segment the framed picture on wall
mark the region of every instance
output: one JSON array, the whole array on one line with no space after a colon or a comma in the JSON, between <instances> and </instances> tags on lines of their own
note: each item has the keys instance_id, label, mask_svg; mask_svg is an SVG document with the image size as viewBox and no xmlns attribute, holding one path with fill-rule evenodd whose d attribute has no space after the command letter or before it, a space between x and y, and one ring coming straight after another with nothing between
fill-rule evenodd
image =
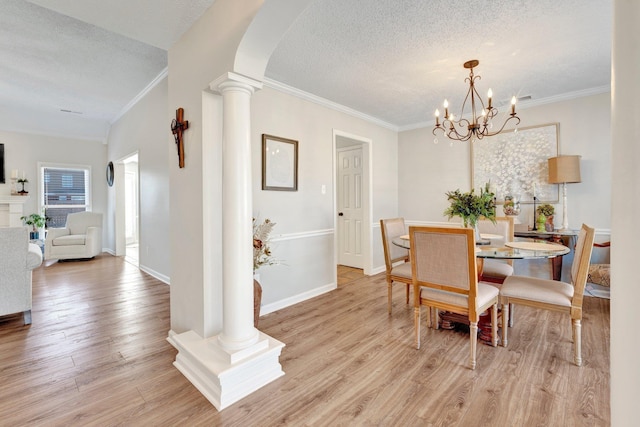
<instances>
[{"instance_id":1,"label":"framed picture on wall","mask_svg":"<svg viewBox=\"0 0 640 427\"><path fill-rule=\"evenodd\" d=\"M517 197L523 203L533 203L534 191L538 202L558 203L559 197L558 184L548 184L548 159L558 156L558 147L559 123L552 123L539 126L535 126L506 131L494 136L472 142L471 149L472 188L480 187L489 182L492 189L496 194L497 201L502 201L507 194Z\"/></svg>"},{"instance_id":2,"label":"framed picture on wall","mask_svg":"<svg viewBox=\"0 0 640 427\"><path fill-rule=\"evenodd\" d=\"M265 134L262 134L262 190L288 191L297 191L298 147L298 141Z\"/></svg>"}]
</instances>

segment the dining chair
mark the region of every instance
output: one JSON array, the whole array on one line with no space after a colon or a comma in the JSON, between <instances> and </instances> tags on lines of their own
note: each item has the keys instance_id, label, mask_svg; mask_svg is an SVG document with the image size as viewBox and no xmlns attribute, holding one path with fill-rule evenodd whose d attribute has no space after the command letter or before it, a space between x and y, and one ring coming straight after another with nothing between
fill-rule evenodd
<instances>
[{"instance_id":1,"label":"dining chair","mask_svg":"<svg viewBox=\"0 0 640 427\"><path fill-rule=\"evenodd\" d=\"M391 219L381 219L380 222L385 261L387 286L388 288L388 313L392 314L392 287L395 282L405 283L406 289L406 304L409 304L410 287L412 283L411 268L411 264L409 260L409 251L391 243L393 239L407 234L405 226L404 218L393 218Z\"/></svg>"},{"instance_id":2,"label":"dining chair","mask_svg":"<svg viewBox=\"0 0 640 427\"><path fill-rule=\"evenodd\" d=\"M504 246L505 243L514 241L514 221L512 217L495 217L495 223L488 219L484 218L479 219L477 223L480 234L491 234L503 236L498 241L492 240L492 246ZM505 278L510 276L514 273L513 260L486 259L483 263L483 267L481 277L482 281L500 284L504 282Z\"/></svg>"},{"instance_id":3,"label":"dining chair","mask_svg":"<svg viewBox=\"0 0 640 427\"><path fill-rule=\"evenodd\" d=\"M477 223L480 234L486 233L503 236L498 241L492 240L491 244L495 246L503 246L505 243L514 241L514 221L513 217L495 217L495 223L488 219L484 218L479 219ZM499 289L506 278L514 274L513 260L485 259L483 262L483 266L480 280L491 283ZM514 306L510 305L509 327L513 327Z\"/></svg>"},{"instance_id":4,"label":"dining chair","mask_svg":"<svg viewBox=\"0 0 640 427\"><path fill-rule=\"evenodd\" d=\"M583 295L594 241L595 229L583 224L579 233L575 249L573 262L571 268L571 283L525 276L513 275L505 279L500 291L500 302L503 310L502 329L502 344L506 347L508 343L506 320L510 304L524 305L536 308L562 312L570 316L572 323L572 336L574 344L574 363L580 367L582 363L581 350L581 326Z\"/></svg>"},{"instance_id":5,"label":"dining chair","mask_svg":"<svg viewBox=\"0 0 640 427\"><path fill-rule=\"evenodd\" d=\"M487 283L478 282L475 249L474 229L455 227L419 227L411 226L409 230L412 265L412 275L414 290L414 327L416 348L420 349L420 321L422 305L467 316L469 321L470 337L470 369L476 369L476 351L478 335L478 323L480 314L486 310L490 309L492 322L491 331L492 336L491 343L495 348L497 344L497 309L499 289Z\"/></svg>"}]
</instances>

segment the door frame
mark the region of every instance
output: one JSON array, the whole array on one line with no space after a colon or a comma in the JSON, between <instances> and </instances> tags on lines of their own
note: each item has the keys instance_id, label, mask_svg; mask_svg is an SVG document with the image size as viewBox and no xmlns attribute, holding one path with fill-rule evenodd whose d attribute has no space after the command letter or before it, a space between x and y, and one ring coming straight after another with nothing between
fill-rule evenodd
<instances>
[{"instance_id":1,"label":"door frame","mask_svg":"<svg viewBox=\"0 0 640 427\"><path fill-rule=\"evenodd\" d=\"M137 226L138 233L140 233L140 196L139 173L139 166L138 149L114 161L114 170L115 174L114 181L114 186L116 194L115 199L115 256L126 256L126 250L125 214L125 186L124 182L125 168L124 164L130 159L134 157L138 158L137 187L138 189L136 201L138 205L137 209L138 213ZM138 255L138 266L140 261L140 252ZM140 249L140 241L139 243L139 251Z\"/></svg>"},{"instance_id":2,"label":"door frame","mask_svg":"<svg viewBox=\"0 0 640 427\"><path fill-rule=\"evenodd\" d=\"M372 271L372 193L372 140L368 138L335 129L333 129L333 159L332 163L333 167L333 194L334 234L334 265L338 266L338 240L338 224L337 205L338 185L337 174L338 170L337 163L337 155L338 147L345 139L353 142L353 145L361 145L363 152L363 191L363 228L362 232L363 264L363 271L365 275L370 275ZM337 284L337 270L334 275Z\"/></svg>"}]
</instances>

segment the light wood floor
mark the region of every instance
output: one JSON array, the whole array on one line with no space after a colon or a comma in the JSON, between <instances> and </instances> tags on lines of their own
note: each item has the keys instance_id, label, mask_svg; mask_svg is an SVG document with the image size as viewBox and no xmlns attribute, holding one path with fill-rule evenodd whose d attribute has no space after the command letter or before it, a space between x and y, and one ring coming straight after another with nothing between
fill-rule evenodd
<instances>
[{"instance_id":1,"label":"light wood floor","mask_svg":"<svg viewBox=\"0 0 640 427\"><path fill-rule=\"evenodd\" d=\"M364 277L363 269L346 266L342 265L337 265L337 283L338 287L345 285L353 281L360 279Z\"/></svg>"},{"instance_id":2,"label":"light wood floor","mask_svg":"<svg viewBox=\"0 0 640 427\"><path fill-rule=\"evenodd\" d=\"M558 314L519 307L507 349L479 344L476 371L468 370L468 336L461 332L422 328L422 349L413 348L413 310L404 304L404 290L396 288L392 317L388 315L384 274L355 280L329 293L260 318L260 330L287 344L280 359L286 375L219 413L172 365L176 352L165 340L169 329L169 288L119 258L103 255L91 261L58 263L39 268L34 274L33 325L24 327L20 316L0 317L0 426L109 426L113 425L142 426L204 425L209 426L530 426L609 426L609 300L586 298L583 325L583 368L572 364L569 321Z\"/></svg>"}]
</instances>

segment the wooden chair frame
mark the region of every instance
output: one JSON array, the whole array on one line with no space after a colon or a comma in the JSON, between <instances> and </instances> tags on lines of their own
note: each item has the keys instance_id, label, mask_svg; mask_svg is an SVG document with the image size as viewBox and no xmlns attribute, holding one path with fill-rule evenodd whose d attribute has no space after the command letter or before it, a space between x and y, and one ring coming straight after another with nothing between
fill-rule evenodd
<instances>
[{"instance_id":1,"label":"wooden chair frame","mask_svg":"<svg viewBox=\"0 0 640 427\"><path fill-rule=\"evenodd\" d=\"M393 274L393 265L402 262L410 262L409 251L406 251L406 255L397 257L393 257L390 245L392 244L391 240L396 236L388 236L388 225L396 224L397 225L402 224L403 230L406 230L403 218L392 218L390 219L380 219L380 223L385 261L386 273L386 278L388 290L388 310L389 316L392 312L392 291L393 283L396 282L404 283L406 286L406 304L409 304L410 288L412 281L411 277L406 277Z\"/></svg>"},{"instance_id":2,"label":"wooden chair frame","mask_svg":"<svg viewBox=\"0 0 640 427\"><path fill-rule=\"evenodd\" d=\"M503 312L502 323L502 344L505 348L508 344L507 321L510 304L523 305L543 309L566 313L570 316L572 324L572 336L574 344L574 362L577 366L581 366L582 362L581 347L581 326L583 295L586 282L595 235L595 229L583 224L581 228L576 246L576 251L581 253L574 255L574 260L572 265L571 284L574 288L570 306L566 306L548 303L510 296L503 294L505 290L505 285L510 282L519 280L519 276L512 276L506 280L501 291L500 300ZM537 280L546 281L542 279L534 279Z\"/></svg>"},{"instance_id":3,"label":"wooden chair frame","mask_svg":"<svg viewBox=\"0 0 640 427\"><path fill-rule=\"evenodd\" d=\"M489 299L483 304L479 304L477 299L478 291L477 265L475 253L475 245L474 230L469 228L419 227L411 226L409 230L412 265L412 272L414 291L414 327L416 348L420 349L420 328L421 306L426 306L430 309L444 310L468 316L470 329L470 369L476 369L476 353L479 315L487 309L491 310L492 326L492 345L497 347L497 324L498 290L487 284L481 284L495 290L495 297ZM464 284L460 287L448 285L443 282L421 280L419 271L420 257L423 256L416 242L420 234L430 234L461 235L466 237L466 252L468 276L465 290ZM424 295L423 288L428 288L455 294L466 296L468 301L465 306L459 305L439 299L429 298Z\"/></svg>"}]
</instances>

